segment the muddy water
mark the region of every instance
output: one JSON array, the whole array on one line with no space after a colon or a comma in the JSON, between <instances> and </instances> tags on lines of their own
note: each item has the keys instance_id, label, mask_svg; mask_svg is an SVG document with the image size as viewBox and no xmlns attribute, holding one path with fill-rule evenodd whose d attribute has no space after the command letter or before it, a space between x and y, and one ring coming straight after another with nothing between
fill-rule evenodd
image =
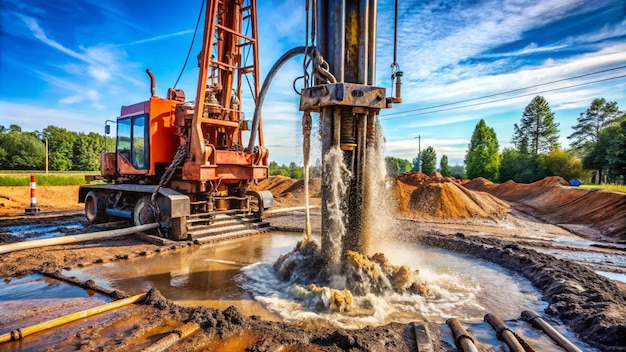
<instances>
[{"instance_id":1,"label":"muddy water","mask_svg":"<svg viewBox=\"0 0 626 352\"><path fill-rule=\"evenodd\" d=\"M7 333L15 329L22 328L36 324L68 314L98 306L111 301L109 297L43 276L39 274L36 274L21 278L5 278L0 283L0 334ZM0 350L13 351L33 351L42 350L44 346L54 345L66 339L67 335L59 332L55 333L29 335L27 339L20 341L1 344Z\"/></svg>"},{"instance_id":2,"label":"muddy water","mask_svg":"<svg viewBox=\"0 0 626 352\"><path fill-rule=\"evenodd\" d=\"M4 232L14 236L23 238L26 240L42 239L65 235L69 231L82 229L85 225L81 223L75 224L53 225L47 225L43 224L39 225L14 225L5 227L0 229L0 233Z\"/></svg>"},{"instance_id":3,"label":"muddy water","mask_svg":"<svg viewBox=\"0 0 626 352\"><path fill-rule=\"evenodd\" d=\"M144 292L155 286L166 297L182 305L193 306L202 305L222 309L232 305L249 315L259 315L267 319L292 321L307 327L321 326L362 327L366 325L381 325L391 321L405 322L419 320L442 322L452 316L471 322L479 322L487 311L497 313L504 319L517 318L523 309L543 310L547 304L539 300L540 294L524 279L489 263L462 257L444 251L430 249L411 244L391 243L379 249L387 253L395 264L405 264L420 271L420 277L433 288L432 297L395 294L379 297L372 295L357 297L359 309L346 313L317 312L308 307L305 300L299 298L300 287L291 285L279 279L272 268L272 264L279 255L289 252L300 238L301 234L271 233L195 248L190 248L166 255L89 267L64 273L84 279L93 279L100 285L123 290L131 294Z\"/></svg>"},{"instance_id":4,"label":"muddy water","mask_svg":"<svg viewBox=\"0 0 626 352\"><path fill-rule=\"evenodd\" d=\"M180 250L163 255L140 259L94 266L65 272L68 276L76 276L83 280L92 279L99 285L122 290L130 294L136 294L147 291L153 287L157 288L164 296L183 306L195 306L202 305L219 309L225 309L232 305L249 315L258 315L269 320L280 320L279 316L267 310L249 293L236 284L235 279L241 268L256 262L270 262L275 260L279 255L290 251L301 235L279 233L260 235Z\"/></svg>"}]
</instances>

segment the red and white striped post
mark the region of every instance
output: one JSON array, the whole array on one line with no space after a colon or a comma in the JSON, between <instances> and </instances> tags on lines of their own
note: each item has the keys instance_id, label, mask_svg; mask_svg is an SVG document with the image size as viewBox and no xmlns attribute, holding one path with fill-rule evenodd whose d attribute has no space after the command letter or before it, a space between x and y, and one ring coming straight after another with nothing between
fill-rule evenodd
<instances>
[{"instance_id":1,"label":"red and white striped post","mask_svg":"<svg viewBox=\"0 0 626 352\"><path fill-rule=\"evenodd\" d=\"M31 174L30 179L30 207L25 209L25 214L28 215L34 215L38 213L40 209L38 208L37 208L35 192L36 190L36 176Z\"/></svg>"}]
</instances>

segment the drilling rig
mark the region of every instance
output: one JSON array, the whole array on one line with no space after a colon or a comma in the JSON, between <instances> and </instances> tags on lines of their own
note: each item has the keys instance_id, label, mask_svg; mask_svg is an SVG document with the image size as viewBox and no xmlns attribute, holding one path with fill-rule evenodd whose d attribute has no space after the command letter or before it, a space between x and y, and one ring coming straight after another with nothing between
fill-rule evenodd
<instances>
[{"instance_id":1,"label":"drilling rig","mask_svg":"<svg viewBox=\"0 0 626 352\"><path fill-rule=\"evenodd\" d=\"M375 86L376 48L376 0L312 0L316 26L312 35L318 39L313 52L326 59L325 63L312 69L324 74L316 74L315 84L302 90L299 109L304 112L305 117L312 112L320 114L323 164L327 164L330 149L341 150L346 170L325 166L322 181L322 254L328 262L334 261L330 252L336 252L331 247L336 245L330 238L332 230L341 225L335 223L341 221L346 227L342 240L342 253L348 250L365 253L367 249L364 221L369 207L376 206L366 201L367 173L373 172L372 168L376 168L368 158L368 149L376 147L379 124L378 116L381 109L390 108L393 103L401 103L401 80L402 74L396 61L396 37L394 33L394 60L392 66L392 87L395 80L395 97L387 97L385 88ZM329 207L333 205L331 180L338 176L331 173L349 173L343 219L338 219L329 213ZM396 19L397 23L397 4L396 0Z\"/></svg>"},{"instance_id":2,"label":"drilling rig","mask_svg":"<svg viewBox=\"0 0 626 352\"><path fill-rule=\"evenodd\" d=\"M199 58L199 70L195 102L187 102L181 89L169 88L165 98L156 96L156 82L153 74L147 70L151 83L151 95L148 100L122 107L117 121L116 152L103 152L100 157L100 178L105 184L81 186L79 190L79 202L84 202L86 218L93 223L106 222L113 218L132 219L136 225L157 222L161 224L159 231L162 236L177 240L195 239L213 234L209 227L221 216L235 217L241 222L257 223L263 212L274 204L271 192L251 190L251 183L268 177L268 151L264 146L262 126L260 114L252 124L255 129L246 148L242 133L249 129L250 123L244 119L242 108L242 94L244 83L250 81L253 101L258 99L260 75L258 70L257 11L255 0L207 1L202 46Z\"/></svg>"}]
</instances>

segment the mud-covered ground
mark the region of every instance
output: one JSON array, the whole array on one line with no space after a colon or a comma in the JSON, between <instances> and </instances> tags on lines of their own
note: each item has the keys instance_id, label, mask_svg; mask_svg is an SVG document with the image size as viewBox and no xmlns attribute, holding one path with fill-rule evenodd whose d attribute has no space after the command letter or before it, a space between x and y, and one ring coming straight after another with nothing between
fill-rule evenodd
<instances>
[{"instance_id":1,"label":"mud-covered ground","mask_svg":"<svg viewBox=\"0 0 626 352\"><path fill-rule=\"evenodd\" d=\"M549 305L544 314L558 317L585 342L603 351L626 351L626 292L624 286L596 274L593 270L604 269L618 271L626 268L621 262L626 256L620 244L610 243L599 245L580 244L575 239L563 241L573 235L561 228L546 224L522 213L512 213L509 217L495 221L455 221L397 220L396 238L465 253L488 260L516 271L528 278L543 294ZM133 305L89 319L82 323L73 323L51 332L50 336L62 334L65 338L46 338L34 349L65 350L105 350L116 351L141 349L153 345L163 338L176 338L182 334L185 324L197 323L198 330L176 342L176 350L188 350L309 351L415 351L417 347L414 324L391 324L357 330L333 329L306 330L292 324L268 321L243 315L234 308L220 311L204 307L181 307L167 300L156 291L151 291L143 304ZM0 255L0 277L8 278L21 276L35 272L51 272L137 257L166 254L181 247L195 245L187 242L154 244L146 242L147 237L128 236L117 239L25 250ZM104 227L87 224L82 215L59 217L0 220L0 229L16 225L54 225L66 233L101 231ZM269 221L277 228L301 231L303 212L269 216ZM450 331L442 331L435 325L428 324L436 351L455 351L446 338ZM559 253L597 254L607 258L604 263L559 259ZM21 321L17 315L8 315L0 319L0 334ZM313 232L319 232L319 211L313 211ZM21 240L5 234L0 240L6 243ZM67 223L82 225L63 230ZM10 342L9 346L19 350L18 342ZM35 317L39 312L30 312Z\"/></svg>"}]
</instances>

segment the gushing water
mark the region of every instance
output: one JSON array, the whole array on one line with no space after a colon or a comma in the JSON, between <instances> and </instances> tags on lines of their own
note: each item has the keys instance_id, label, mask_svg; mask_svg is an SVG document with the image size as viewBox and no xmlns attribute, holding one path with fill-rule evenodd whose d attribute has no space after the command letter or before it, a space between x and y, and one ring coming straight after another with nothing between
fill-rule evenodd
<instances>
[{"instance_id":1,"label":"gushing water","mask_svg":"<svg viewBox=\"0 0 626 352\"><path fill-rule=\"evenodd\" d=\"M311 232L310 211L309 207L310 203L309 198L309 174L310 152L310 137L312 124L312 120L311 116L309 112L304 112L302 121L303 137L303 149L304 183L305 205L305 218L304 235L306 239L310 240L312 235Z\"/></svg>"},{"instance_id":2,"label":"gushing water","mask_svg":"<svg viewBox=\"0 0 626 352\"><path fill-rule=\"evenodd\" d=\"M327 208L328 219L327 224L327 234L326 238L322 238L322 255L329 259L327 271L331 276L339 275L341 268L341 260L343 244L343 239L346 232L346 227L344 223L344 202L348 186L347 180L352 176L344 162L342 150L337 146L333 146L324 158L324 171L323 176L329 186L328 199L324 200Z\"/></svg>"},{"instance_id":3,"label":"gushing water","mask_svg":"<svg viewBox=\"0 0 626 352\"><path fill-rule=\"evenodd\" d=\"M372 242L379 240L386 240L385 235L395 233L394 222L389 219L394 219L396 203L392 196L393 192L387 172L387 167L385 158L384 137L382 129L377 119L375 127L375 131L372 131L374 142L368 145L367 154L367 171L364 180L365 184L364 203L364 220L361 238L363 242L363 247L368 255L374 253L378 250L372 246Z\"/></svg>"}]
</instances>

